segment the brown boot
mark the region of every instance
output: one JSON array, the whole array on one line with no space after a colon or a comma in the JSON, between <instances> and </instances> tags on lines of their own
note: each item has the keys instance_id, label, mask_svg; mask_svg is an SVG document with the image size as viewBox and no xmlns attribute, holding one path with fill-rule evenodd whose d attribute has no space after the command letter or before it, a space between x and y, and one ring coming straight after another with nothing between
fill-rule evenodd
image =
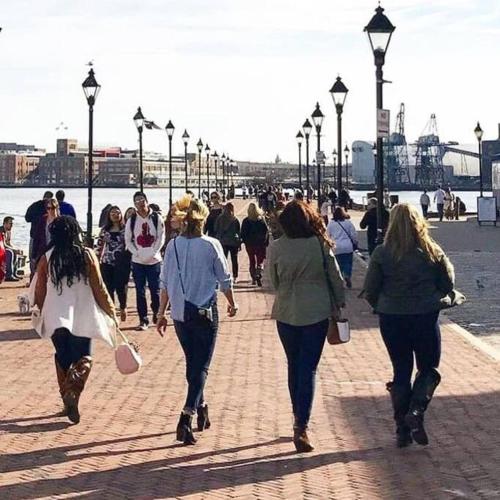
<instances>
[{"instance_id":1,"label":"brown boot","mask_svg":"<svg viewBox=\"0 0 500 500\"><path fill-rule=\"evenodd\" d=\"M56 368L57 380L58 382L60 395L63 400L64 387L67 375L67 373L60 365L57 360L56 356L54 356L54 359ZM67 410L66 405L64 405L64 409L62 410L61 415L67 415ZM64 404L64 399L63 402Z\"/></svg>"},{"instance_id":2,"label":"brown boot","mask_svg":"<svg viewBox=\"0 0 500 500\"><path fill-rule=\"evenodd\" d=\"M298 453L312 452L314 448L311 444L307 435L306 428L294 427L294 436L293 441L295 446Z\"/></svg>"},{"instance_id":3,"label":"brown boot","mask_svg":"<svg viewBox=\"0 0 500 500\"><path fill-rule=\"evenodd\" d=\"M68 412L68 418L75 424L79 423L80 417L78 406L79 399L89 375L92 365L92 358L89 356L85 356L71 365L68 371L63 391L63 400Z\"/></svg>"}]
</instances>

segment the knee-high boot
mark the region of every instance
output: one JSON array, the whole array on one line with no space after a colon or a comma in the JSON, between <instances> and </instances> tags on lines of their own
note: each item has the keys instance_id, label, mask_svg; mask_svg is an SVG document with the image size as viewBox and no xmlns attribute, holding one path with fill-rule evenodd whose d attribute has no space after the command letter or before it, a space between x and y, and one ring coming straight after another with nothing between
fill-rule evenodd
<instances>
[{"instance_id":1,"label":"knee-high boot","mask_svg":"<svg viewBox=\"0 0 500 500\"><path fill-rule=\"evenodd\" d=\"M61 366L58 361L56 355L54 357L57 378L61 399L63 399L64 389L67 373ZM64 409L62 413L63 415L67 415L67 410L66 405L64 405ZM64 399L63 402L64 404Z\"/></svg>"},{"instance_id":2,"label":"knee-high boot","mask_svg":"<svg viewBox=\"0 0 500 500\"><path fill-rule=\"evenodd\" d=\"M428 438L424 426L424 414L432 398L435 391L441 380L441 376L435 368L423 372L418 372L413 385L412 396L408 413L405 418L405 421L410 428L413 439L419 444L424 445L428 445Z\"/></svg>"},{"instance_id":3,"label":"knee-high boot","mask_svg":"<svg viewBox=\"0 0 500 500\"><path fill-rule=\"evenodd\" d=\"M80 420L80 416L78 407L79 399L89 375L92 365L92 358L89 356L85 356L71 365L68 371L65 382L63 392L63 400L67 410L68 418L73 422L77 424Z\"/></svg>"},{"instance_id":4,"label":"knee-high boot","mask_svg":"<svg viewBox=\"0 0 500 500\"><path fill-rule=\"evenodd\" d=\"M394 418L396 425L397 446L400 448L405 447L412 443L410 428L405 421L405 417L409 410L411 397L412 394L411 387L407 386L396 385L391 381L385 385L391 396L391 400L394 412Z\"/></svg>"}]
</instances>

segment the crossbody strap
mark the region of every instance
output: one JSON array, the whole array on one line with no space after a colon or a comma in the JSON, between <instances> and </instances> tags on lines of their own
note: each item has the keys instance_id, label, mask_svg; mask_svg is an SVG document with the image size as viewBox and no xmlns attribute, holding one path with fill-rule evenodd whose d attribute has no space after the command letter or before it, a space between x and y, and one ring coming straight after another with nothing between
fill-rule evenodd
<instances>
[{"instance_id":1,"label":"crossbody strap","mask_svg":"<svg viewBox=\"0 0 500 500\"><path fill-rule=\"evenodd\" d=\"M174 247L176 259L177 266L179 277L181 287L184 297L186 296L186 295L183 283L181 270L180 267L178 253L176 245L177 236L174 240Z\"/></svg>"},{"instance_id":2,"label":"crossbody strap","mask_svg":"<svg viewBox=\"0 0 500 500\"><path fill-rule=\"evenodd\" d=\"M348 237L352 245L354 250L354 248L355 244L352 238L345 228L343 226L339 221L336 221L342 229L344 232Z\"/></svg>"}]
</instances>

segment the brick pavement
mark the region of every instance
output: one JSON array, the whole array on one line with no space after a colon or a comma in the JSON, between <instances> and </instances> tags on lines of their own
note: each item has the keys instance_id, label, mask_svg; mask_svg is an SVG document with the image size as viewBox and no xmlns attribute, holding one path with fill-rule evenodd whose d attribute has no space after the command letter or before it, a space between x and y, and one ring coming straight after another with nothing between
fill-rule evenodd
<instances>
[{"instance_id":1,"label":"brick pavement","mask_svg":"<svg viewBox=\"0 0 500 500\"><path fill-rule=\"evenodd\" d=\"M145 364L139 373L125 378L116 371L110 349L95 343L95 364L82 399L82 421L76 427L54 414L60 409L50 343L37 339L30 329L28 319L16 313L15 297L19 289L4 283L0 288L0 342L3 362L0 366L0 499L65 498L216 498L403 499L500 498L499 460L500 364L471 344L450 325L443 327L443 382L429 411L428 428L432 445L401 450L394 448L389 400L385 388L391 369L372 314L366 304L357 299L364 268L357 262L353 289L349 294L348 314L353 326L353 341L346 346L326 347L320 367L310 433L317 450L310 454L296 455L291 442L291 414L286 385L286 363L273 323L268 316L273 297L268 289L256 290L243 281L236 288L241 310L236 319L223 318L207 390L213 424L194 447L178 446L173 435L185 394L183 355L171 327L163 340L152 330L142 334L130 331L137 319L133 314L125 328L140 345ZM243 280L248 279L246 260L242 254Z\"/></svg>"}]
</instances>

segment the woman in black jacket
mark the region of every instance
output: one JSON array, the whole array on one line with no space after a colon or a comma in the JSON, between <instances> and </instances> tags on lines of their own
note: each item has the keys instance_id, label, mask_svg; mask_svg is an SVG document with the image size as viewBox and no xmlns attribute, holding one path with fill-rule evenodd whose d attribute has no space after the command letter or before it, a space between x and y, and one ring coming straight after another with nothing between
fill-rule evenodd
<instances>
[{"instance_id":1,"label":"woman in black jacket","mask_svg":"<svg viewBox=\"0 0 500 500\"><path fill-rule=\"evenodd\" d=\"M238 253L241 247L240 223L234 214L234 205L229 201L224 207L223 212L217 219L214 226L216 238L220 241L226 258L226 260L230 253L232 264L233 282L236 282L238 275Z\"/></svg>"}]
</instances>

